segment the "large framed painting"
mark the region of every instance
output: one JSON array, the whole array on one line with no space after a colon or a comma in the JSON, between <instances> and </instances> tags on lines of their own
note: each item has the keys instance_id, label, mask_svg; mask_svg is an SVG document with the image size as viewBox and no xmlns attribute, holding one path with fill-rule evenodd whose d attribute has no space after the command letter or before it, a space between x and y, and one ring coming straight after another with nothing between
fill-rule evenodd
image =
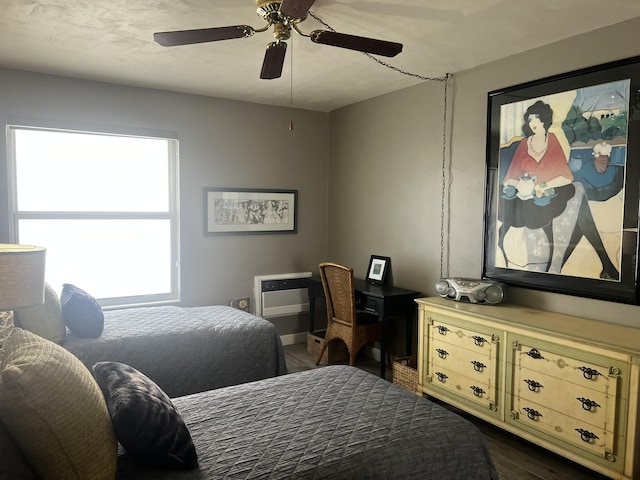
<instances>
[{"instance_id":1,"label":"large framed painting","mask_svg":"<svg viewBox=\"0 0 640 480\"><path fill-rule=\"evenodd\" d=\"M638 217L640 165L640 57L629 59L556 76L492 92L488 96L487 167L483 276L517 286L626 303L638 304Z\"/></svg>"},{"instance_id":2,"label":"large framed painting","mask_svg":"<svg viewBox=\"0 0 640 480\"><path fill-rule=\"evenodd\" d=\"M204 192L204 234L209 235L297 233L297 212L298 190L255 189L205 187Z\"/></svg>"}]
</instances>

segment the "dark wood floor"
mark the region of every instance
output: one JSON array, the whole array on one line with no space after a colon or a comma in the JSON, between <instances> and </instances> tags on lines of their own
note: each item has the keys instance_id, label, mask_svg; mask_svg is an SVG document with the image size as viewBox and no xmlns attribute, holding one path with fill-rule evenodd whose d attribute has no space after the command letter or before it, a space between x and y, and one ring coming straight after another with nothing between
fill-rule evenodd
<instances>
[{"instance_id":1,"label":"dark wood floor","mask_svg":"<svg viewBox=\"0 0 640 480\"><path fill-rule=\"evenodd\" d=\"M485 436L492 456L502 480L603 480L607 478L561 457L487 423L447 405L442 405L469 419L480 429ZM307 356L306 343L284 346L288 370L292 373L320 367L315 365L315 360ZM372 373L379 374L380 363L366 357L357 357L356 366ZM391 372L387 368L387 380L391 381Z\"/></svg>"}]
</instances>

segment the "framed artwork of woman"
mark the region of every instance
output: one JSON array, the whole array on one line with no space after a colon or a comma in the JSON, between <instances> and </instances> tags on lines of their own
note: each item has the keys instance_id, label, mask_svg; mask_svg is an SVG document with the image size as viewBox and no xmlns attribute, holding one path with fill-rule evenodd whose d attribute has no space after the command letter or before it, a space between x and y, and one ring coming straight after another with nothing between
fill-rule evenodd
<instances>
[{"instance_id":1,"label":"framed artwork of woman","mask_svg":"<svg viewBox=\"0 0 640 480\"><path fill-rule=\"evenodd\" d=\"M638 303L637 275L638 189L640 172L640 59L631 59L520 85L489 94L487 166L487 198L485 216L485 244L483 276L519 286L630 303Z\"/></svg>"}]
</instances>

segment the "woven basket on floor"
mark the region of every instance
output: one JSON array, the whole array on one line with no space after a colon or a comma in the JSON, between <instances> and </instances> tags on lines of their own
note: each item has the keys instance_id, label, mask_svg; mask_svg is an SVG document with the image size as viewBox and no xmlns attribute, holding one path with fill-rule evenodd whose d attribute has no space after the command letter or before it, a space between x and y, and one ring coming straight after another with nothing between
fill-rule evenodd
<instances>
[{"instance_id":1,"label":"woven basket on floor","mask_svg":"<svg viewBox=\"0 0 640 480\"><path fill-rule=\"evenodd\" d=\"M394 360L392 367L392 377L393 383L398 385L413 393L417 393L417 360L415 355L410 357L401 357Z\"/></svg>"}]
</instances>

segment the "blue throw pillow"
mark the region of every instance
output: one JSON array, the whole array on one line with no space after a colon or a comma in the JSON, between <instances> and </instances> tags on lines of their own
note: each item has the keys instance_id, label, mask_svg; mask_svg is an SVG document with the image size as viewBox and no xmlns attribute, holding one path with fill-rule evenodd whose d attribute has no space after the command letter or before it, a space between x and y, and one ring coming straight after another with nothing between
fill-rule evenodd
<instances>
[{"instance_id":1,"label":"blue throw pillow","mask_svg":"<svg viewBox=\"0 0 640 480\"><path fill-rule=\"evenodd\" d=\"M63 284L63 289L60 298L62 316L66 325L71 331L75 335L82 338L96 338L100 336L104 327L104 314L100 305L95 298L83 290L72 284Z\"/></svg>"},{"instance_id":2,"label":"blue throw pillow","mask_svg":"<svg viewBox=\"0 0 640 480\"><path fill-rule=\"evenodd\" d=\"M198 467L196 450L189 432L181 416L167 395L150 379L132 367L118 362L99 362L92 366L93 374L104 395L117 439L125 450L136 459L157 467L189 470Z\"/></svg>"}]
</instances>

